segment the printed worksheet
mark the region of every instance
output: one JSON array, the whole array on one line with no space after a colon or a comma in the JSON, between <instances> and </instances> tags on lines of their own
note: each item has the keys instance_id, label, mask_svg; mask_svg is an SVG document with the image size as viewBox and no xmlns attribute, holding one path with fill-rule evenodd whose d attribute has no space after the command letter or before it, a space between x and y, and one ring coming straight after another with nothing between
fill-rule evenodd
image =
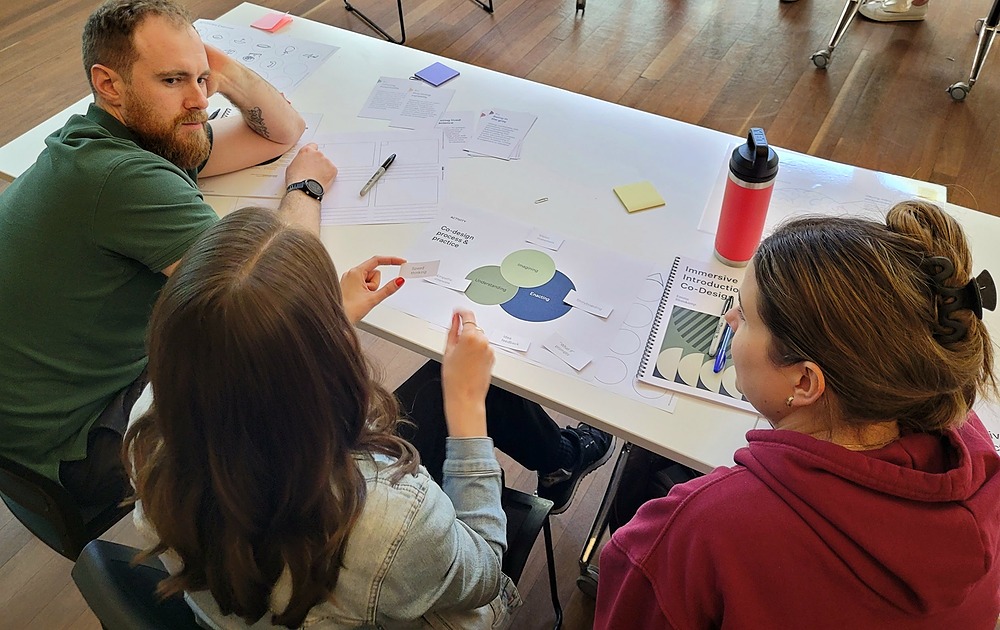
<instances>
[{"instance_id":1,"label":"printed worksheet","mask_svg":"<svg viewBox=\"0 0 1000 630\"><path fill-rule=\"evenodd\" d=\"M475 111L449 111L439 117L436 127L444 133L445 147L446 156L450 158L470 156L464 150L472 134L475 130L476 116Z\"/></svg>"},{"instance_id":2,"label":"printed worksheet","mask_svg":"<svg viewBox=\"0 0 1000 630\"><path fill-rule=\"evenodd\" d=\"M389 123L390 127L410 129L429 129L434 128L452 100L455 90L419 85L408 90L399 112L392 117Z\"/></svg>"},{"instance_id":3,"label":"printed worksheet","mask_svg":"<svg viewBox=\"0 0 1000 630\"><path fill-rule=\"evenodd\" d=\"M258 29L221 23L211 20L199 19L193 23L203 41L222 50L228 55L250 68L287 96L306 78L339 49L338 47L279 34L268 33Z\"/></svg>"},{"instance_id":4,"label":"printed worksheet","mask_svg":"<svg viewBox=\"0 0 1000 630\"><path fill-rule=\"evenodd\" d=\"M391 131L326 134L320 133L313 137L319 148L338 168L338 175L323 199L321 221L323 225L346 224L371 224L427 222L439 214L445 194L445 163L443 134L437 130L423 132ZM393 153L396 157L385 173L363 197L359 192L387 158Z\"/></svg>"},{"instance_id":5,"label":"printed worksheet","mask_svg":"<svg viewBox=\"0 0 1000 630\"><path fill-rule=\"evenodd\" d=\"M537 119L535 115L529 113L495 109L491 109L481 113L475 136L469 141L466 151L473 155L494 157L510 161L515 155L515 151L519 156L521 143Z\"/></svg>"},{"instance_id":6,"label":"printed worksheet","mask_svg":"<svg viewBox=\"0 0 1000 630\"><path fill-rule=\"evenodd\" d=\"M439 215L403 255L412 263L422 263L435 270L435 275L411 282L393 296L391 306L445 329L455 308L471 308L492 344L502 351L670 411L674 398L667 392L635 382L635 376L656 303L662 291L662 281L657 282L649 263L582 241L539 232L536 227L484 211L454 208Z\"/></svg>"},{"instance_id":7,"label":"printed worksheet","mask_svg":"<svg viewBox=\"0 0 1000 630\"><path fill-rule=\"evenodd\" d=\"M408 79L388 77L383 76L378 79L369 96L357 117L386 120L390 120L401 112L404 103L414 82Z\"/></svg>"}]
</instances>

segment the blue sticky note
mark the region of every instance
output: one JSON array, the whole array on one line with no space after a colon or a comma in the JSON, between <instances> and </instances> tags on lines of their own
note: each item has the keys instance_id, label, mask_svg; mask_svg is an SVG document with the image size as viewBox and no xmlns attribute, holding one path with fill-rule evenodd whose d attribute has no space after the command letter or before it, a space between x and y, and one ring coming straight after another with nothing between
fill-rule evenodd
<instances>
[{"instance_id":1,"label":"blue sticky note","mask_svg":"<svg viewBox=\"0 0 1000 630\"><path fill-rule=\"evenodd\" d=\"M416 77L436 87L459 75L459 72L436 61L435 63L415 73Z\"/></svg>"}]
</instances>

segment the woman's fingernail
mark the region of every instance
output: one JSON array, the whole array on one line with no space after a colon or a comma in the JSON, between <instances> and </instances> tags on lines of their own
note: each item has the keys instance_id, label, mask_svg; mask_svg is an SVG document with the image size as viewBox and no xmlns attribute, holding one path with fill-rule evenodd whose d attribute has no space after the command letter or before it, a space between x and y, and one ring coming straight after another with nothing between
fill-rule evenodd
<instances>
[{"instance_id":1,"label":"woman's fingernail","mask_svg":"<svg viewBox=\"0 0 1000 630\"><path fill-rule=\"evenodd\" d=\"M405 280L403 277L398 277L395 279L395 283L397 287L401 287L404 284Z\"/></svg>"}]
</instances>

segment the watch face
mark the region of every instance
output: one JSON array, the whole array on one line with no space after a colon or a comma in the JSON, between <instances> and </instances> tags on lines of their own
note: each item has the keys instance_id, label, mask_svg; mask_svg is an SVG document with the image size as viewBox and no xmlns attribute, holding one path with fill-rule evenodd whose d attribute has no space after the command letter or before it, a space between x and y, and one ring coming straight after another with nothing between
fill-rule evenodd
<instances>
[{"instance_id":1,"label":"watch face","mask_svg":"<svg viewBox=\"0 0 1000 630\"><path fill-rule=\"evenodd\" d=\"M324 192L323 186L316 181L312 179L306 179L304 182L306 188L310 194L314 196L319 197L323 196Z\"/></svg>"}]
</instances>

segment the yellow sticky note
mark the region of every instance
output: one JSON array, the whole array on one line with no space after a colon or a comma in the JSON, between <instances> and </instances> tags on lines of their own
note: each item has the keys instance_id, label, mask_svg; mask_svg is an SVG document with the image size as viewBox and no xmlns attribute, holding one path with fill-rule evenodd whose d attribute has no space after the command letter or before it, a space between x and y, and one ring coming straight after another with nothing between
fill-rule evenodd
<instances>
[{"instance_id":1,"label":"yellow sticky note","mask_svg":"<svg viewBox=\"0 0 1000 630\"><path fill-rule=\"evenodd\" d=\"M614 187L614 191L629 213L665 205L665 202L651 183L646 181Z\"/></svg>"}]
</instances>

